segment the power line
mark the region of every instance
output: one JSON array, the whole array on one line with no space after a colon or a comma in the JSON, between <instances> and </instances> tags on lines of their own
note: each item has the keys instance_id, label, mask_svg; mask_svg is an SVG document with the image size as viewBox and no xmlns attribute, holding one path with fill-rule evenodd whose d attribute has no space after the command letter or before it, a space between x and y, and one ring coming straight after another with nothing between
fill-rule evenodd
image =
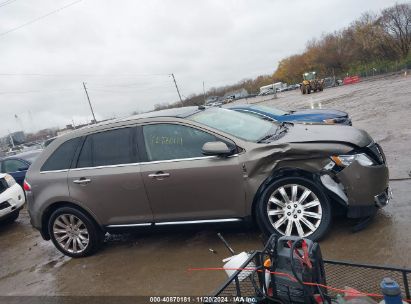
<instances>
[{"instance_id":1,"label":"power line","mask_svg":"<svg viewBox=\"0 0 411 304\"><path fill-rule=\"evenodd\" d=\"M142 87L160 87L166 84L170 84L169 80L165 81L160 81L150 82L140 83L120 84L93 84L93 87L98 88L117 88L129 90L135 89L139 89Z\"/></svg>"},{"instance_id":2,"label":"power line","mask_svg":"<svg viewBox=\"0 0 411 304\"><path fill-rule=\"evenodd\" d=\"M0 7L2 7L12 3L18 0L8 0L0 3Z\"/></svg>"},{"instance_id":3,"label":"power line","mask_svg":"<svg viewBox=\"0 0 411 304\"><path fill-rule=\"evenodd\" d=\"M70 88L72 89L66 88L58 88L60 89L56 89L38 90L20 91L5 91L1 92L0 90L0 95L11 94L30 94L35 93L52 92L56 92L72 90L80 90L77 88Z\"/></svg>"},{"instance_id":4,"label":"power line","mask_svg":"<svg viewBox=\"0 0 411 304\"><path fill-rule=\"evenodd\" d=\"M161 87L157 88L143 88L139 90L133 92L131 91L126 91L112 90L98 89L92 88L88 88L89 91L98 92L103 92L119 94L133 94L143 91L159 91L161 90L162 92L171 90L171 88L164 87Z\"/></svg>"},{"instance_id":5,"label":"power line","mask_svg":"<svg viewBox=\"0 0 411 304\"><path fill-rule=\"evenodd\" d=\"M87 73L79 74L54 74L32 73L0 73L0 77L6 77L13 76L20 77L24 76L31 77L104 77L102 78L107 77L111 78L116 77L145 77L166 76L170 76L170 74L162 73L140 74L119 74L115 75L111 74L91 74Z\"/></svg>"},{"instance_id":6,"label":"power line","mask_svg":"<svg viewBox=\"0 0 411 304\"><path fill-rule=\"evenodd\" d=\"M46 14L31 20L21 25L11 29L4 32L0 33L0 37L6 36L5 35L18 30L22 28L45 18L51 15L61 11L77 3L83 1L81 0L77 0L75 1L70 3L57 9L50 12Z\"/></svg>"}]
</instances>

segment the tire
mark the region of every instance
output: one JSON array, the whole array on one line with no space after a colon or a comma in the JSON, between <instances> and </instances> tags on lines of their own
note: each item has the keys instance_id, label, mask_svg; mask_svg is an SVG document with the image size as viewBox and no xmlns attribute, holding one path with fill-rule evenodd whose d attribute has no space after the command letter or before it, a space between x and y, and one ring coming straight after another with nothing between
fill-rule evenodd
<instances>
[{"instance_id":1,"label":"tire","mask_svg":"<svg viewBox=\"0 0 411 304\"><path fill-rule=\"evenodd\" d=\"M332 219L332 212L330 202L319 186L310 179L299 177L285 177L271 183L263 193L257 203L255 212L257 222L263 233L267 235L276 234L280 236L287 235L293 235L307 238L316 241L324 237L331 225ZM286 200L281 192L284 192L290 203L284 203ZM305 196L307 190L308 195L301 203L297 202ZM313 206L304 208L309 202ZM293 195L294 189L297 189L293 200ZM272 213L269 217L268 211ZM310 226L305 223L309 222ZM305 212L309 212L308 216ZM297 221L300 227L298 227ZM275 225L278 225L276 229Z\"/></svg>"},{"instance_id":2,"label":"tire","mask_svg":"<svg viewBox=\"0 0 411 304\"><path fill-rule=\"evenodd\" d=\"M59 251L68 256L75 258L89 256L96 252L99 248L103 240L103 233L91 218L83 212L77 209L70 207L61 207L54 211L49 218L48 227L49 234L53 243ZM64 245L68 246L65 249Z\"/></svg>"},{"instance_id":3,"label":"tire","mask_svg":"<svg viewBox=\"0 0 411 304\"><path fill-rule=\"evenodd\" d=\"M307 94L311 94L311 87L309 86L307 86L307 91L306 89Z\"/></svg>"}]
</instances>

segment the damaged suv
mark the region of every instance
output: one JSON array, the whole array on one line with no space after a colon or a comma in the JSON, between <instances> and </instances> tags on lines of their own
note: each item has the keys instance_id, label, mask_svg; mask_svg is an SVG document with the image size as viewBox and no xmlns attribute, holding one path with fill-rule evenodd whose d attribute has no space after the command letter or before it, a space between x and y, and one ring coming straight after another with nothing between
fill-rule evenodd
<instances>
[{"instance_id":1,"label":"damaged suv","mask_svg":"<svg viewBox=\"0 0 411 304\"><path fill-rule=\"evenodd\" d=\"M266 234L297 235L317 240L324 236L330 226L334 210L342 210L349 218L362 218L372 216L389 201L388 170L382 150L365 131L348 126L294 125L289 123L277 124L238 112L219 108L187 107L143 114L129 118L105 122L77 130L55 139L30 167L24 184L32 223L47 241L51 239L57 248L65 254L74 257L89 255L95 251L104 238L105 232L113 229L144 226L226 222L255 220Z\"/></svg>"}]
</instances>

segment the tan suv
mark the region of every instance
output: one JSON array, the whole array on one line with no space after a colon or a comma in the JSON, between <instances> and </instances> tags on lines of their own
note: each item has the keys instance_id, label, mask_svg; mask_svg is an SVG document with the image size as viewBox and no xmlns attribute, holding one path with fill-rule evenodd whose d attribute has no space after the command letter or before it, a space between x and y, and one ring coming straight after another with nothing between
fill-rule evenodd
<instances>
[{"instance_id":1,"label":"tan suv","mask_svg":"<svg viewBox=\"0 0 411 304\"><path fill-rule=\"evenodd\" d=\"M57 248L65 254L74 257L89 255L99 247L105 233L111 229L144 226L241 221L253 218L265 233L271 234L304 236L315 240L324 236L330 226L333 210L342 210L349 217L369 217L388 202L388 169L381 149L366 132L347 126L275 124L253 116L221 108L188 107L149 113L129 118L102 123L77 130L54 140L30 167L24 185L33 226L39 229L44 239L51 239Z\"/></svg>"}]
</instances>

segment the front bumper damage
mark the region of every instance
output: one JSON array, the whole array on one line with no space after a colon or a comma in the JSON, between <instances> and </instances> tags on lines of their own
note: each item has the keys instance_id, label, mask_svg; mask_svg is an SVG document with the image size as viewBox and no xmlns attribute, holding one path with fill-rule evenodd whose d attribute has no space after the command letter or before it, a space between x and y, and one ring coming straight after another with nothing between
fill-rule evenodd
<instances>
[{"instance_id":1,"label":"front bumper damage","mask_svg":"<svg viewBox=\"0 0 411 304\"><path fill-rule=\"evenodd\" d=\"M320 177L322 183L326 189L328 189L339 202L346 205L347 209L347 217L352 218L361 218L373 216L379 208L386 206L389 202L391 198L391 191L389 187L389 173L386 164L371 166L364 166L355 160L352 164L338 171L334 167L331 163L325 167L323 172Z\"/></svg>"}]
</instances>

